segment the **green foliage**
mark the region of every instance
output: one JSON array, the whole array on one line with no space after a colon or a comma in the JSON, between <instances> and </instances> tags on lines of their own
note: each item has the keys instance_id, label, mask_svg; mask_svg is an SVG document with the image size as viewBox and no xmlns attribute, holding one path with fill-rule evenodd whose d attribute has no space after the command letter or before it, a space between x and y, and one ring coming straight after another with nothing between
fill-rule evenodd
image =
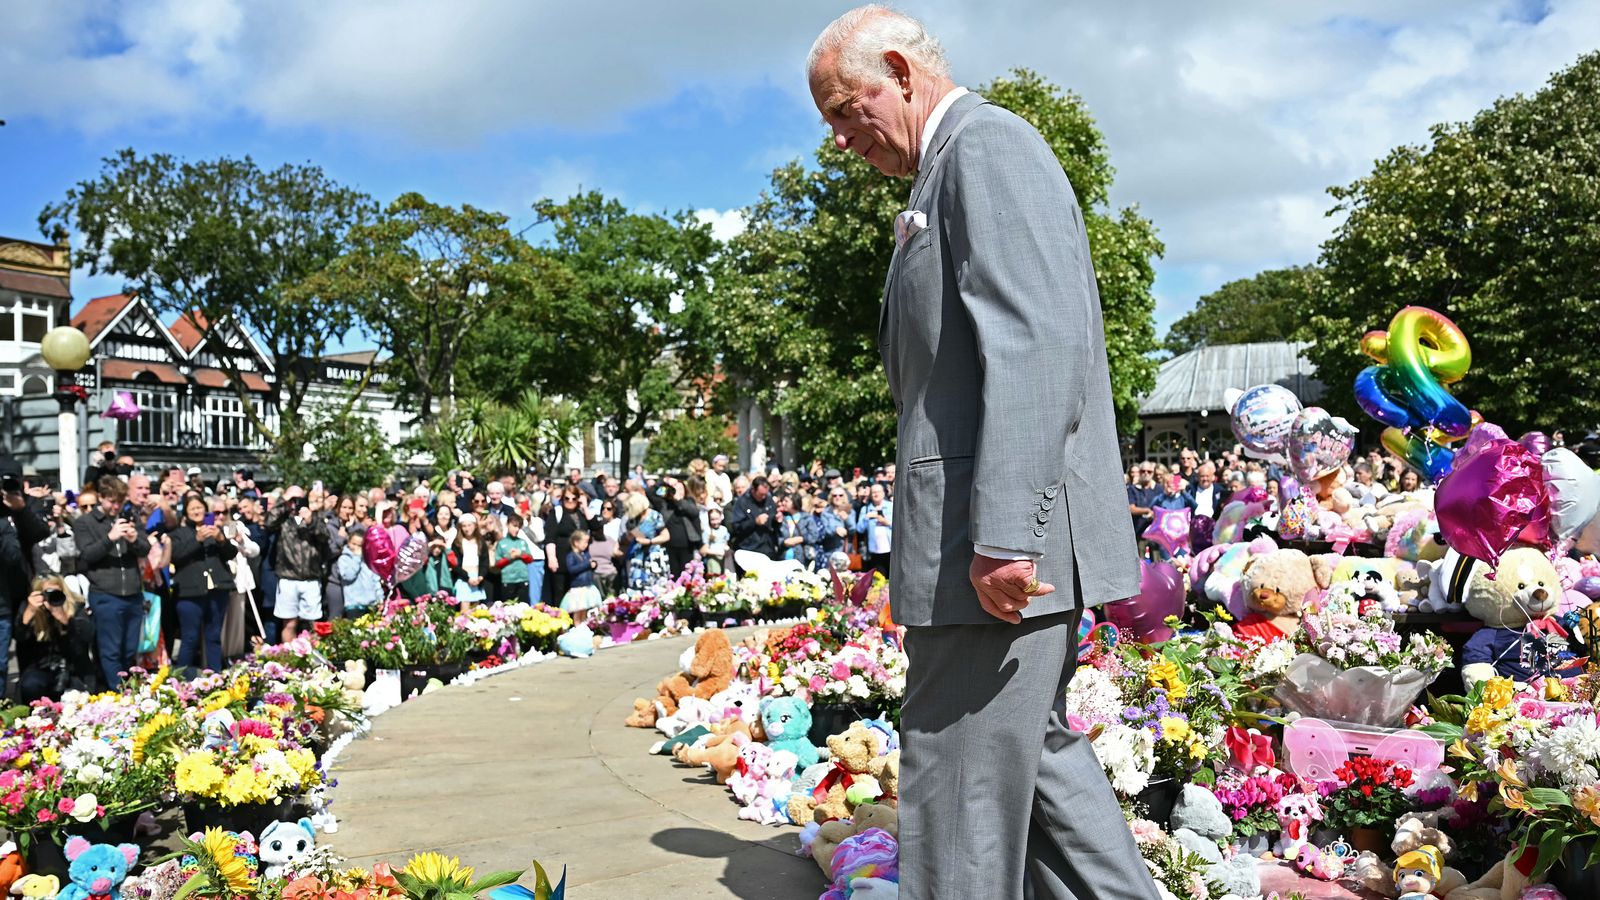
<instances>
[{"instance_id":1,"label":"green foliage","mask_svg":"<svg viewBox=\"0 0 1600 900\"><path fill-rule=\"evenodd\" d=\"M1310 335L1308 321L1314 309L1318 273L1314 267L1304 266L1263 271L1251 277L1227 282L1215 291L1200 298L1195 308L1174 323L1163 341L1167 350L1175 356L1203 346L1290 340L1306 340Z\"/></svg>"},{"instance_id":2,"label":"green foliage","mask_svg":"<svg viewBox=\"0 0 1600 900\"><path fill-rule=\"evenodd\" d=\"M716 270L717 352L736 389L782 414L806 457L817 456L844 464L873 464L893 457L896 420L876 344L883 285L893 249L893 220L906 204L910 183L885 177L855 155L840 152L829 139L816 150L814 170L796 161L776 169L761 199L746 210L747 231L731 241ZM1057 154L1082 203L1103 305L1114 396L1121 425L1130 429L1136 422L1137 398L1154 385L1153 258L1163 251L1152 225L1132 208L1114 211L1106 204L1113 175L1102 137L1082 101L1025 69L979 88L979 92L1034 124Z\"/></svg>"},{"instance_id":3,"label":"green foliage","mask_svg":"<svg viewBox=\"0 0 1600 900\"><path fill-rule=\"evenodd\" d=\"M660 471L680 469L696 457L708 461L718 454L734 455L737 450L735 439L729 434L732 424L726 416L701 414L684 414L665 421L649 442L643 462L648 471Z\"/></svg>"},{"instance_id":4,"label":"green foliage","mask_svg":"<svg viewBox=\"0 0 1600 900\"><path fill-rule=\"evenodd\" d=\"M282 439L268 451L267 460L278 472L282 483L308 485L320 479L331 492L344 494L384 484L396 471L395 448L372 418L356 410L332 410L319 408L302 417L282 419L280 431Z\"/></svg>"},{"instance_id":5,"label":"green foliage","mask_svg":"<svg viewBox=\"0 0 1600 900\"><path fill-rule=\"evenodd\" d=\"M1555 76L1535 95L1504 98L1465 123L1434 126L1429 145L1400 147L1378 162L1370 175L1331 191L1346 219L1321 250L1326 285L1311 329L1316 342L1308 354L1323 382L1333 387L1327 406L1348 416L1356 413L1348 386L1368 361L1359 351L1359 339L1367 330L1384 328L1403 305L1425 305L1450 317L1466 332L1475 363L1458 387L1461 400L1513 434L1532 428L1577 430L1600 422L1600 395L1591 388L1600 378L1600 280L1595 279L1595 260L1600 257L1600 148L1600 54L1589 54Z\"/></svg>"},{"instance_id":6,"label":"green foliage","mask_svg":"<svg viewBox=\"0 0 1600 900\"><path fill-rule=\"evenodd\" d=\"M280 378L274 385L284 422L297 417L308 386L292 362L318 356L356 322L356 307L341 296L311 296L294 288L338 255L347 232L373 213L371 199L330 180L318 166L286 166L263 172L250 158L186 162L162 153L144 157L127 148L104 160L100 176L69 188L65 199L42 210L38 221L47 234L63 229L83 234L83 243L73 254L74 265L95 274L118 275L162 316L190 315L226 373L257 430L274 443L282 442L258 417L218 329L231 319L243 325L273 353Z\"/></svg>"},{"instance_id":7,"label":"green foliage","mask_svg":"<svg viewBox=\"0 0 1600 900\"><path fill-rule=\"evenodd\" d=\"M547 398L534 389L525 389L514 403L503 404L482 396L466 397L425 428L417 446L435 458L435 480L441 484L449 471L463 468L495 474L519 474L532 465L553 473L565 458L569 448L588 420L574 402Z\"/></svg>"},{"instance_id":8,"label":"green foliage","mask_svg":"<svg viewBox=\"0 0 1600 900\"><path fill-rule=\"evenodd\" d=\"M340 297L354 304L381 347L393 357L388 369L399 397L412 402L423 422L433 418L435 399L448 404L454 397L457 365L466 344L466 336L484 319L515 298L524 302L543 295L534 289L540 274L539 256L520 238L506 230L507 216L467 206L458 209L433 203L414 192L399 196L376 222L351 229L347 251L299 289L305 297Z\"/></svg>"}]
</instances>

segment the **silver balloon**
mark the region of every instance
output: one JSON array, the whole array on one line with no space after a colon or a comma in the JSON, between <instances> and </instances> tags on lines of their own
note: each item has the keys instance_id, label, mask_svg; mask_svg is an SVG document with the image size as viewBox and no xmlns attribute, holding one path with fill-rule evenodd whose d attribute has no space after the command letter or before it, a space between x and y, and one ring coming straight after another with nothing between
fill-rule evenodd
<instances>
[{"instance_id":1,"label":"silver balloon","mask_svg":"<svg viewBox=\"0 0 1600 900\"><path fill-rule=\"evenodd\" d=\"M1323 408L1314 406L1303 409L1295 417L1290 428L1288 450L1289 462L1297 478L1304 482L1319 479L1343 465L1354 448L1357 431L1345 418L1332 416Z\"/></svg>"},{"instance_id":2,"label":"silver balloon","mask_svg":"<svg viewBox=\"0 0 1600 900\"><path fill-rule=\"evenodd\" d=\"M1573 539L1590 547L1580 548L1580 552L1594 552L1593 546L1600 530L1600 476L1586 466L1576 454L1565 448L1555 448L1544 453L1541 458L1544 482L1549 498L1552 533L1560 540Z\"/></svg>"},{"instance_id":3,"label":"silver balloon","mask_svg":"<svg viewBox=\"0 0 1600 900\"><path fill-rule=\"evenodd\" d=\"M1272 383L1253 387L1244 392L1231 407L1230 419L1233 432L1249 457L1279 463L1287 461L1286 449L1291 427L1302 406L1298 398L1286 388Z\"/></svg>"}]
</instances>

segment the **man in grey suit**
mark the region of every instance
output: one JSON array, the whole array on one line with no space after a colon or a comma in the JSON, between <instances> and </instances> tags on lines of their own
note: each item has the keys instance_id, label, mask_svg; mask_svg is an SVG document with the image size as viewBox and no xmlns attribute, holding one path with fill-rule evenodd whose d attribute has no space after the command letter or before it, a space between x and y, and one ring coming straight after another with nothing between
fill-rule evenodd
<instances>
[{"instance_id":1,"label":"man in grey suit","mask_svg":"<svg viewBox=\"0 0 1600 900\"><path fill-rule=\"evenodd\" d=\"M879 7L864 7L842 15L819 36L807 62L811 92L840 149L857 153L887 175L915 176L908 209L896 219L897 242L883 298L879 344L899 418L892 602L910 660L902 723L900 893L909 900L939 897L1152 898L1158 896L1087 737L1068 728L1058 702L1074 670L1081 610L1138 593L1138 562L1124 495L1099 300L1082 216L1062 167L1037 131L1020 118L953 84L939 43L913 18Z\"/></svg>"}]
</instances>

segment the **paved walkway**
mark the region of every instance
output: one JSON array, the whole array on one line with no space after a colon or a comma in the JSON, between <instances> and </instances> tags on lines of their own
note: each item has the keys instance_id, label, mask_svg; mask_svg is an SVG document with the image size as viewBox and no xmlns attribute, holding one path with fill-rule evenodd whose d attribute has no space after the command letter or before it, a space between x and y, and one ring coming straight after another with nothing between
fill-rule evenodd
<instances>
[{"instance_id":1,"label":"paved walkway","mask_svg":"<svg viewBox=\"0 0 1600 900\"><path fill-rule=\"evenodd\" d=\"M358 865L385 859L400 863L413 851L438 850L485 871L526 868L536 858L557 876L564 863L575 900L680 897L739 898L746 900L814 900L825 886L815 863L792 855L797 829L765 827L736 819L738 806L704 769L691 769L645 752L660 734L622 725L633 701L675 668L688 639L670 638L601 651L589 660L554 660L415 699L377 718L372 733L349 746L335 765L334 810L342 825L326 842Z\"/></svg>"}]
</instances>

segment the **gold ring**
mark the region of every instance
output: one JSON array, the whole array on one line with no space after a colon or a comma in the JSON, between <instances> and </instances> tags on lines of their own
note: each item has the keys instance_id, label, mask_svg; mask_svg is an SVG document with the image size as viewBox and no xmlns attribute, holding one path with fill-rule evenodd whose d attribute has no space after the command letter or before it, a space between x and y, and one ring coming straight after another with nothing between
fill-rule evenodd
<instances>
[{"instance_id":1,"label":"gold ring","mask_svg":"<svg viewBox=\"0 0 1600 900\"><path fill-rule=\"evenodd\" d=\"M1037 577L1031 577L1024 587L1024 593L1030 595L1036 593L1040 587L1040 583Z\"/></svg>"}]
</instances>

